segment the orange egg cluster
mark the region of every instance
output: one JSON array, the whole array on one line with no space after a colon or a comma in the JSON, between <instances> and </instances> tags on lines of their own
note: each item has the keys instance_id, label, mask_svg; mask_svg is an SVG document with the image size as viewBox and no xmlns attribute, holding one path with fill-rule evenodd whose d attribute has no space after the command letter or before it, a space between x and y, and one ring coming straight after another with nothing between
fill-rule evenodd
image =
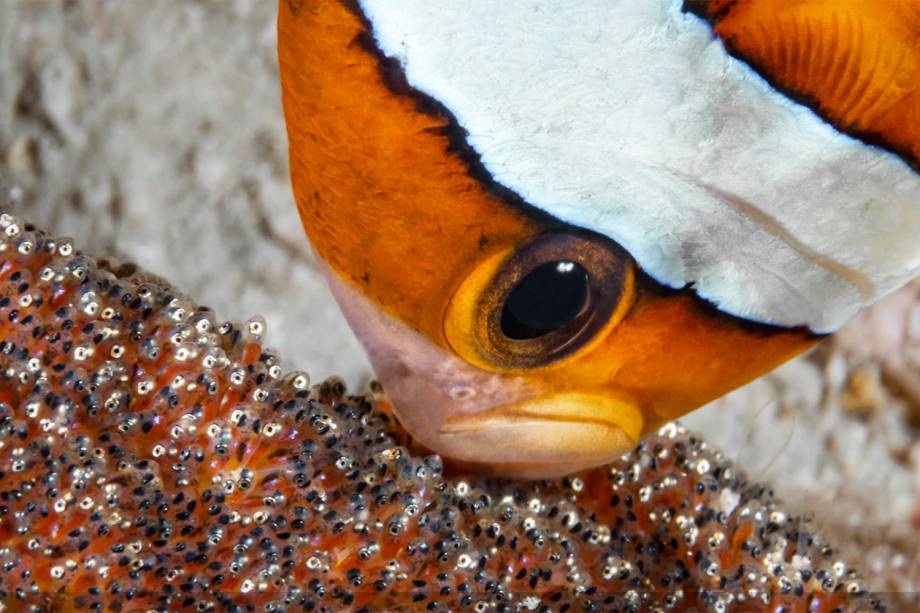
<instances>
[{"instance_id":1,"label":"orange egg cluster","mask_svg":"<svg viewBox=\"0 0 920 613\"><path fill-rule=\"evenodd\" d=\"M155 277L79 254L72 246L3 214L0 225L0 598L11 610L216 611L467 610L477 611L712 610L827 611L882 608L806 519L784 515L765 487L747 482L724 458L678 426L669 425L616 463L559 481L507 482L444 475L439 457L415 457L399 443L405 435L368 397L348 396L338 380L311 386L305 373L283 373L277 356L261 346L264 322L222 323Z\"/></svg>"}]
</instances>

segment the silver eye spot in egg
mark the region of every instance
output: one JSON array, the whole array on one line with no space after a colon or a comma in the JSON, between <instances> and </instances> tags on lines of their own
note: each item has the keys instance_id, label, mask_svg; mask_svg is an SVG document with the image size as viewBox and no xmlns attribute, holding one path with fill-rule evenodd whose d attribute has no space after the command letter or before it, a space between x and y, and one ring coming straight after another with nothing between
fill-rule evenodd
<instances>
[{"instance_id":1,"label":"silver eye spot in egg","mask_svg":"<svg viewBox=\"0 0 920 613\"><path fill-rule=\"evenodd\" d=\"M641 502L647 502L651 499L652 488L649 486L645 486L640 488L638 493L638 497Z\"/></svg>"},{"instance_id":2,"label":"silver eye spot in egg","mask_svg":"<svg viewBox=\"0 0 920 613\"><path fill-rule=\"evenodd\" d=\"M208 542L213 545L217 545L223 540L224 532L223 528L220 526L213 526L209 531Z\"/></svg>"},{"instance_id":3,"label":"silver eye spot in egg","mask_svg":"<svg viewBox=\"0 0 920 613\"><path fill-rule=\"evenodd\" d=\"M187 312L184 308L180 307L175 307L168 310L171 318L176 321L182 321L187 317Z\"/></svg>"},{"instance_id":4,"label":"silver eye spot in egg","mask_svg":"<svg viewBox=\"0 0 920 613\"><path fill-rule=\"evenodd\" d=\"M5 227L4 231L7 237L13 237L19 234L20 228L18 224L14 223L10 223Z\"/></svg>"},{"instance_id":5,"label":"silver eye spot in egg","mask_svg":"<svg viewBox=\"0 0 920 613\"><path fill-rule=\"evenodd\" d=\"M262 432L266 437L271 437L278 433L281 429L281 425L275 422L269 422L263 427Z\"/></svg>"},{"instance_id":6,"label":"silver eye spot in egg","mask_svg":"<svg viewBox=\"0 0 920 613\"><path fill-rule=\"evenodd\" d=\"M250 319L247 323L247 329L249 333L255 337L260 337L264 333L265 329L265 323L263 318L257 316Z\"/></svg>"},{"instance_id":7,"label":"silver eye spot in egg","mask_svg":"<svg viewBox=\"0 0 920 613\"><path fill-rule=\"evenodd\" d=\"M298 373L294 376L292 384L295 389L302 390L307 389L309 385L310 381L309 376L304 373Z\"/></svg>"}]
</instances>

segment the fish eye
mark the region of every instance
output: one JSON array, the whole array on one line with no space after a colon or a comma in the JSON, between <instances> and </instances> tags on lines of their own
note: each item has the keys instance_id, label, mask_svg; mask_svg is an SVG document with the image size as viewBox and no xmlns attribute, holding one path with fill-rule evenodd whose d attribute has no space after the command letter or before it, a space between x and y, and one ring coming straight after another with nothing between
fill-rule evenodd
<instances>
[{"instance_id":1,"label":"fish eye","mask_svg":"<svg viewBox=\"0 0 920 613\"><path fill-rule=\"evenodd\" d=\"M445 325L446 338L456 352L473 363L493 369L520 369L544 366L576 354L604 336L626 313L633 297L633 261L625 251L610 239L586 232L544 234L532 238L525 243L484 261L464 281L451 300Z\"/></svg>"},{"instance_id":2,"label":"fish eye","mask_svg":"<svg viewBox=\"0 0 920 613\"><path fill-rule=\"evenodd\" d=\"M590 305L590 280L584 268L576 262L565 260L557 260L540 265L522 278L511 290L503 304L500 325L502 333L511 340L524 340L538 338L562 328L578 317Z\"/></svg>"}]
</instances>

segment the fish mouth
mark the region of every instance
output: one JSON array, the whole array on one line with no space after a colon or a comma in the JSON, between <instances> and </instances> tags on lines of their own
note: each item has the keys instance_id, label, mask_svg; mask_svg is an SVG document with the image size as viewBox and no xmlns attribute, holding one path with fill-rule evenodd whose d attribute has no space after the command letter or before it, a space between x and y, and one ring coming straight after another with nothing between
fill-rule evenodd
<instances>
[{"instance_id":1,"label":"fish mouth","mask_svg":"<svg viewBox=\"0 0 920 613\"><path fill-rule=\"evenodd\" d=\"M600 395L580 393L563 393L497 406L481 412L449 415L438 429L442 454L466 464L485 466L487 471L526 477L550 477L606 463L627 452L637 443L643 427L642 412L635 403Z\"/></svg>"}]
</instances>

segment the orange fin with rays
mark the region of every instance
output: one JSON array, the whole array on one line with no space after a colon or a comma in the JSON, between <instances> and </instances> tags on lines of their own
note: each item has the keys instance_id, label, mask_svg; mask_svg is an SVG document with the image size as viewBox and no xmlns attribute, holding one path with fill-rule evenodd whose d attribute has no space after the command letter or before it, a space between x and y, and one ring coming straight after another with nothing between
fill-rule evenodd
<instances>
[{"instance_id":1,"label":"orange fin with rays","mask_svg":"<svg viewBox=\"0 0 920 613\"><path fill-rule=\"evenodd\" d=\"M841 131L896 153L915 169L920 170L920 2L914 0L685 0L685 8L708 19L732 55L748 63L773 85L797 101L804 103Z\"/></svg>"}]
</instances>

